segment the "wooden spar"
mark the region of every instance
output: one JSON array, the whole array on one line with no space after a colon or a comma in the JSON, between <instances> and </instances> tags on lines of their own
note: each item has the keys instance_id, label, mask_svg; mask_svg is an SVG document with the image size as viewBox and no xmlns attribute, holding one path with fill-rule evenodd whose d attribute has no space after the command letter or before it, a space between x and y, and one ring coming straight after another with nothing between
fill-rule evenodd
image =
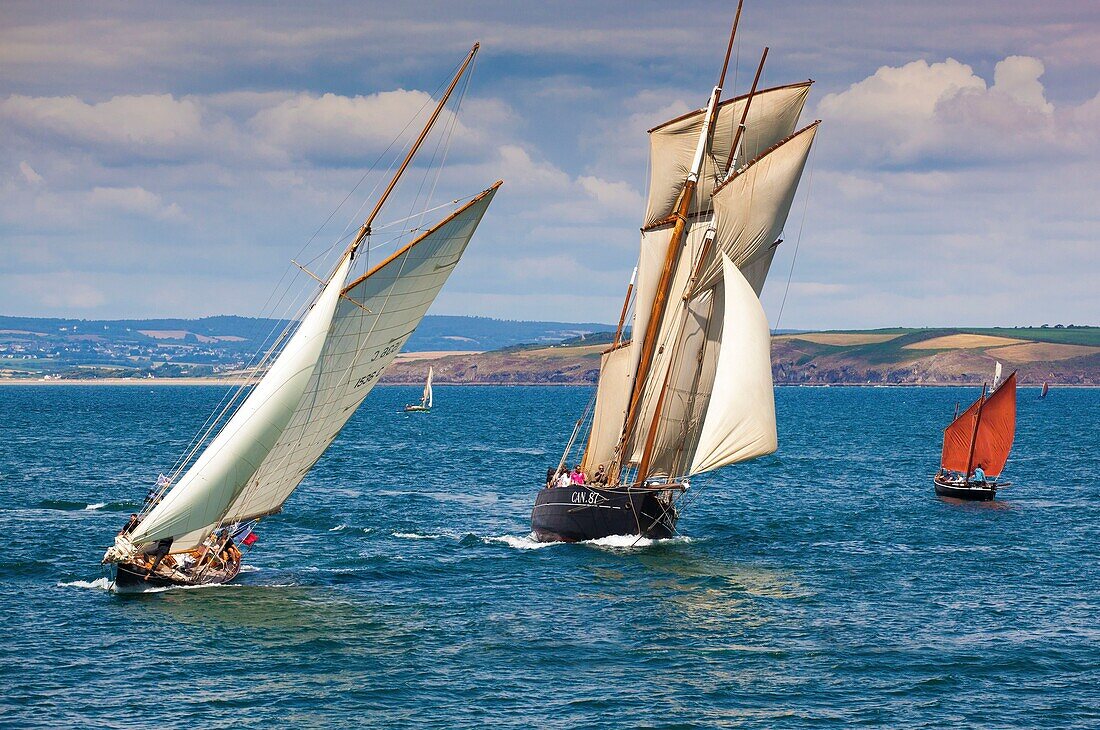
<instances>
[{"instance_id":1,"label":"wooden spar","mask_svg":"<svg viewBox=\"0 0 1100 730\"><path fill-rule=\"evenodd\" d=\"M637 267L635 267L627 289L625 298L617 328L613 342L612 349L616 348L620 342L631 297L637 274Z\"/></svg>"},{"instance_id":2,"label":"wooden spar","mask_svg":"<svg viewBox=\"0 0 1100 730\"><path fill-rule=\"evenodd\" d=\"M725 166L727 176L732 172L731 167L744 130L752 99L756 92L763 68L769 49L765 47L754 78L749 94L746 99L745 106L742 113L741 119L735 132L735 134Z\"/></svg>"},{"instance_id":3,"label":"wooden spar","mask_svg":"<svg viewBox=\"0 0 1100 730\"><path fill-rule=\"evenodd\" d=\"M682 298L685 302L695 294L695 284L701 274L704 265L710 252L714 239L714 235L707 235L704 240L704 243L685 292Z\"/></svg>"},{"instance_id":4,"label":"wooden spar","mask_svg":"<svg viewBox=\"0 0 1100 730\"><path fill-rule=\"evenodd\" d=\"M479 49L479 43L475 43L448 87L419 136L411 147L404 160L361 228L353 243L349 246L348 253L354 255L361 243L371 231L372 223L431 129L443 109L455 87Z\"/></svg>"},{"instance_id":5,"label":"wooden spar","mask_svg":"<svg viewBox=\"0 0 1100 730\"><path fill-rule=\"evenodd\" d=\"M728 66L732 51L742 9L743 4L743 0L739 0L733 23L722 69L717 85L719 88L723 88Z\"/></svg>"},{"instance_id":6,"label":"wooden spar","mask_svg":"<svg viewBox=\"0 0 1100 730\"><path fill-rule=\"evenodd\" d=\"M979 402L979 407L975 419L975 423L968 457L966 475L965 473L964 478L968 483L973 466L973 456L976 443L976 439L979 428L986 395L986 384L983 383L983 390Z\"/></svg>"},{"instance_id":7,"label":"wooden spar","mask_svg":"<svg viewBox=\"0 0 1100 730\"><path fill-rule=\"evenodd\" d=\"M677 219L670 240L656 294L643 340L638 368L636 372L623 430L620 436L620 465L627 440L636 425L645 383L648 376L657 342L661 322L666 306L675 263L678 256L687 222L687 213L690 207L696 186L696 181L690 178L685 182L676 211Z\"/></svg>"}]
</instances>

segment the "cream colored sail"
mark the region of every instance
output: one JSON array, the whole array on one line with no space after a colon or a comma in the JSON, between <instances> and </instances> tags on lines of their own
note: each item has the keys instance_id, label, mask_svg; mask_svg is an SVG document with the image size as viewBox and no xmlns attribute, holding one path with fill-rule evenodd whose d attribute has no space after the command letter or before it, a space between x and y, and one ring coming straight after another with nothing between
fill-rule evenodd
<instances>
[{"instance_id":1,"label":"cream colored sail","mask_svg":"<svg viewBox=\"0 0 1100 730\"><path fill-rule=\"evenodd\" d=\"M714 195L716 237L713 252L695 286L700 289L709 288L721 275L721 260L717 253L725 253L745 274L753 263L768 255L784 228L818 127L816 121L763 154L733 176ZM768 269L755 268L749 282L759 296Z\"/></svg>"},{"instance_id":2,"label":"cream colored sail","mask_svg":"<svg viewBox=\"0 0 1100 730\"><path fill-rule=\"evenodd\" d=\"M607 467L613 456L619 441L631 393L636 365L632 342L603 353L591 428L583 463L584 469L591 474L601 465Z\"/></svg>"},{"instance_id":3,"label":"cream colored sail","mask_svg":"<svg viewBox=\"0 0 1100 730\"><path fill-rule=\"evenodd\" d=\"M314 374L329 333L350 265L350 257L346 255L274 363L239 408L193 464L142 521L129 537L133 546L173 537L172 551L178 552L198 546L241 492L275 447L295 414Z\"/></svg>"},{"instance_id":4,"label":"cream colored sail","mask_svg":"<svg viewBox=\"0 0 1100 730\"><path fill-rule=\"evenodd\" d=\"M705 119L705 110L698 110L650 130L650 181L644 223L647 227L669 216L691 167L695 150ZM790 135L795 129L812 82L805 82L758 91L753 97L740 147L740 160L751 160ZM709 151L700 174L692 212L703 212L710 209L711 194L719 174L724 175L736 128L741 118L747 98L743 95L720 105Z\"/></svg>"},{"instance_id":5,"label":"cream colored sail","mask_svg":"<svg viewBox=\"0 0 1100 730\"><path fill-rule=\"evenodd\" d=\"M766 315L755 292L730 258L723 253L722 260L725 294L723 331L711 397L690 469L690 474L697 474L772 453L778 448L770 354L770 334Z\"/></svg>"},{"instance_id":6,"label":"cream colored sail","mask_svg":"<svg viewBox=\"0 0 1100 730\"><path fill-rule=\"evenodd\" d=\"M332 324L332 331L305 394L281 438L223 517L226 524L276 513L354 413L421 320L459 260L499 186L499 182L346 288Z\"/></svg>"}]
</instances>

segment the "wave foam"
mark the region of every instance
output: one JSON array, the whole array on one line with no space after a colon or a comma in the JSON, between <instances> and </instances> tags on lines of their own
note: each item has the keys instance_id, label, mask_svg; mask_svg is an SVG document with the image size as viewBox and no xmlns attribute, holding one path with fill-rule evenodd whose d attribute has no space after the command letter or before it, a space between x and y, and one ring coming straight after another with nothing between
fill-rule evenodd
<instances>
[{"instance_id":1,"label":"wave foam","mask_svg":"<svg viewBox=\"0 0 1100 730\"><path fill-rule=\"evenodd\" d=\"M416 533L393 532L393 537L404 539L420 540L429 539L437 539L445 537L444 535L424 535Z\"/></svg>"},{"instance_id":2,"label":"wave foam","mask_svg":"<svg viewBox=\"0 0 1100 730\"><path fill-rule=\"evenodd\" d=\"M110 591L114 583L104 576L93 581L89 581L79 580L67 582L61 582L57 583L57 587L71 587L87 589Z\"/></svg>"},{"instance_id":3,"label":"wave foam","mask_svg":"<svg viewBox=\"0 0 1100 730\"><path fill-rule=\"evenodd\" d=\"M532 550L544 548L558 543L537 541L533 538L533 534L529 534L521 537L511 535L493 536L479 538L485 543L496 543L508 545L510 547L521 550Z\"/></svg>"},{"instance_id":4,"label":"wave foam","mask_svg":"<svg viewBox=\"0 0 1100 730\"><path fill-rule=\"evenodd\" d=\"M620 550L624 549L645 548L657 545L688 543L692 542L692 538L685 536L680 536L664 539L653 539L641 537L637 535L613 535L592 540L584 541L581 544L602 548L607 548Z\"/></svg>"},{"instance_id":5,"label":"wave foam","mask_svg":"<svg viewBox=\"0 0 1100 730\"><path fill-rule=\"evenodd\" d=\"M90 504L84 507L84 511L95 511L101 509L107 505L107 503L93 503L95 504Z\"/></svg>"},{"instance_id":6,"label":"wave foam","mask_svg":"<svg viewBox=\"0 0 1100 730\"><path fill-rule=\"evenodd\" d=\"M330 532L336 532L345 530L347 527L347 525L342 523L334 527L329 529Z\"/></svg>"}]
</instances>

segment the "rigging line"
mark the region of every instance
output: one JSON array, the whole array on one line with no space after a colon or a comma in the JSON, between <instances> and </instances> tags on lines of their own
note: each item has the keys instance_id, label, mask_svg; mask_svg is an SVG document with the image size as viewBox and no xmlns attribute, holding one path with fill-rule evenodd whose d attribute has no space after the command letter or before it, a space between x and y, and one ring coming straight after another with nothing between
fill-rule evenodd
<instances>
[{"instance_id":1,"label":"rigging line","mask_svg":"<svg viewBox=\"0 0 1100 730\"><path fill-rule=\"evenodd\" d=\"M808 180L803 212L796 241L789 273L775 326L772 331L773 336L778 331L793 276L793 272L797 258L812 189L813 176L814 172L814 165L816 157L816 148L813 148L811 152L809 180Z\"/></svg>"}]
</instances>

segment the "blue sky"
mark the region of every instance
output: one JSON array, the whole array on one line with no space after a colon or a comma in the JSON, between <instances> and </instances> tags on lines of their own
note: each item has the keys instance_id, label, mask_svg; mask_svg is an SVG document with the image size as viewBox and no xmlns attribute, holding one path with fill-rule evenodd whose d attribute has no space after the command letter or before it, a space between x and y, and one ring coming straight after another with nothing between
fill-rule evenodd
<instances>
[{"instance_id":1,"label":"blue sky","mask_svg":"<svg viewBox=\"0 0 1100 730\"><path fill-rule=\"evenodd\" d=\"M476 193L500 177L506 181L472 245L432 312L513 318L615 321L636 251L646 172L646 128L705 102L718 70L734 3L584 2L357 3L3 3L0 14L0 313L94 318L260 313L287 266L391 140L447 77L475 39L483 44L433 202ZM744 93L762 45L771 46L766 85L816 79L804 120L825 120L763 297L774 326L791 275L781 327L1100 323L1100 5L1089 2L746 2L731 91ZM341 234L380 175L373 174L301 256L319 254ZM418 168L381 222L407 216L425 171Z\"/></svg>"}]
</instances>

